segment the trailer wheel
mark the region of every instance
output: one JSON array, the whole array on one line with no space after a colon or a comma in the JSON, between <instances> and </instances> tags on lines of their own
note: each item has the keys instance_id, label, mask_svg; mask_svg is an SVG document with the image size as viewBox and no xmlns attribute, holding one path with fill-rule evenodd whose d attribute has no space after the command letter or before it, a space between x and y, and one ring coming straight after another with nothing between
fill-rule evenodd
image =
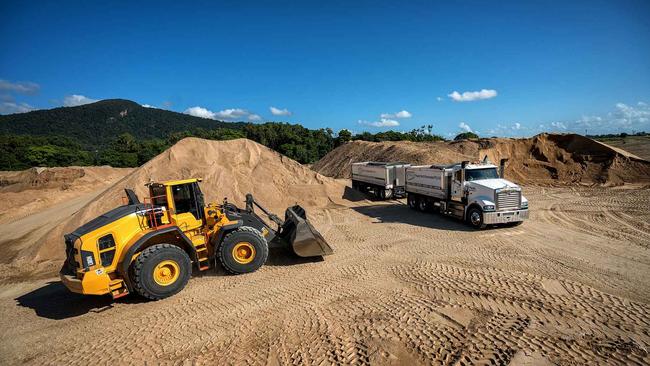
<instances>
[{"instance_id":1,"label":"trailer wheel","mask_svg":"<svg viewBox=\"0 0 650 366\"><path fill-rule=\"evenodd\" d=\"M422 198L420 198L417 203L418 210L424 212L428 211L429 207L429 204L426 199Z\"/></svg>"},{"instance_id":2,"label":"trailer wheel","mask_svg":"<svg viewBox=\"0 0 650 366\"><path fill-rule=\"evenodd\" d=\"M391 189L387 189L383 191L384 195L384 199L391 199L393 196L393 190Z\"/></svg>"},{"instance_id":3,"label":"trailer wheel","mask_svg":"<svg viewBox=\"0 0 650 366\"><path fill-rule=\"evenodd\" d=\"M240 274L252 272L260 268L267 260L269 251L267 241L258 230L252 227L243 226L227 234L223 240L217 251L217 255L224 269L232 274Z\"/></svg>"},{"instance_id":4,"label":"trailer wheel","mask_svg":"<svg viewBox=\"0 0 650 366\"><path fill-rule=\"evenodd\" d=\"M407 194L407 203L409 207L409 208L414 209L418 208L417 207L416 197L412 194Z\"/></svg>"},{"instance_id":5,"label":"trailer wheel","mask_svg":"<svg viewBox=\"0 0 650 366\"><path fill-rule=\"evenodd\" d=\"M469 210L467 217L467 220L470 225L476 229L483 229L487 226L484 222L483 218L483 214L481 210L478 208L474 207Z\"/></svg>"},{"instance_id":6,"label":"trailer wheel","mask_svg":"<svg viewBox=\"0 0 650 366\"><path fill-rule=\"evenodd\" d=\"M185 286L189 280L192 270L190 258L180 247L169 244L157 244L145 249L132 263L130 276L135 290L139 295L151 300L159 300L173 295L181 291Z\"/></svg>"}]
</instances>

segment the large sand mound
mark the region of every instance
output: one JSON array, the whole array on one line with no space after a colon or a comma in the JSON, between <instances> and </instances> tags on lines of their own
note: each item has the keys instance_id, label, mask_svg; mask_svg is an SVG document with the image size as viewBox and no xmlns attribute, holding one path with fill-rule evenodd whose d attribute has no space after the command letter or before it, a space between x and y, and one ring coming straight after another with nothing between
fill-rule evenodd
<instances>
[{"instance_id":1,"label":"large sand mound","mask_svg":"<svg viewBox=\"0 0 650 366\"><path fill-rule=\"evenodd\" d=\"M497 163L502 158L509 158L506 173L507 177L521 183L550 184L556 183L617 184L628 182L650 182L650 163L621 149L615 148L579 135L571 134L541 134L530 138L515 139L501 138L429 143L397 142L387 142L375 143L360 141L350 142L334 150L313 165L313 169L325 175L340 178L350 178L350 167L353 162L370 160L381 161L405 161L413 164L450 163L465 160L481 160L486 154L492 162Z\"/></svg>"},{"instance_id":2,"label":"large sand mound","mask_svg":"<svg viewBox=\"0 0 650 366\"><path fill-rule=\"evenodd\" d=\"M69 218L61 218L62 223L45 235L36 248L35 259L63 259L63 250L62 235L99 215L121 204L125 186L134 189L141 199L148 195L145 183L152 179L158 181L196 177L203 178L201 185L207 201L221 202L224 197L242 207L246 193L252 193L258 201L279 215L283 215L285 208L297 203L307 208L324 207L342 198L345 183L322 175L268 148L249 140L213 141L187 137L134 171L102 193L95 199Z\"/></svg>"}]
</instances>

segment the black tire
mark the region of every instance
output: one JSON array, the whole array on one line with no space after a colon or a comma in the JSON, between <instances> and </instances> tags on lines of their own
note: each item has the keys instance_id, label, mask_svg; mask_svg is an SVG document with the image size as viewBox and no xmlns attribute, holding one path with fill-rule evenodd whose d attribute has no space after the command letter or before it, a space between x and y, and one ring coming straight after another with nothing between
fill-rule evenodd
<instances>
[{"instance_id":1,"label":"black tire","mask_svg":"<svg viewBox=\"0 0 650 366\"><path fill-rule=\"evenodd\" d=\"M430 209L428 201L424 198L419 198L417 204L417 209L422 212L426 212Z\"/></svg>"},{"instance_id":2,"label":"black tire","mask_svg":"<svg viewBox=\"0 0 650 366\"><path fill-rule=\"evenodd\" d=\"M484 229L488 226L484 223L483 216L483 212L479 208L473 207L468 211L467 216L467 223L476 229Z\"/></svg>"},{"instance_id":3,"label":"black tire","mask_svg":"<svg viewBox=\"0 0 650 366\"><path fill-rule=\"evenodd\" d=\"M412 210L417 210L418 202L417 196L416 196L412 194L407 194L407 201L409 208L414 209Z\"/></svg>"},{"instance_id":4,"label":"black tire","mask_svg":"<svg viewBox=\"0 0 650 366\"><path fill-rule=\"evenodd\" d=\"M173 295L181 291L186 285L192 273L192 268L190 258L184 250L177 246L169 244L157 244L147 248L135 259L131 265L131 271L130 275L132 284L136 293L150 300L159 300ZM164 284L165 278L155 274L165 269L173 273L171 282Z\"/></svg>"},{"instance_id":5,"label":"black tire","mask_svg":"<svg viewBox=\"0 0 650 366\"><path fill-rule=\"evenodd\" d=\"M352 184L352 188L356 190L359 190L359 184L355 181L353 179Z\"/></svg>"},{"instance_id":6,"label":"black tire","mask_svg":"<svg viewBox=\"0 0 650 366\"><path fill-rule=\"evenodd\" d=\"M267 241L257 229L245 226L237 229L226 235L218 249L217 256L221 264L226 271L232 274L240 274L252 272L257 270L266 262L269 252ZM238 245L243 245L244 254L239 260L237 257L237 249ZM250 250L251 246L253 250Z\"/></svg>"}]
</instances>

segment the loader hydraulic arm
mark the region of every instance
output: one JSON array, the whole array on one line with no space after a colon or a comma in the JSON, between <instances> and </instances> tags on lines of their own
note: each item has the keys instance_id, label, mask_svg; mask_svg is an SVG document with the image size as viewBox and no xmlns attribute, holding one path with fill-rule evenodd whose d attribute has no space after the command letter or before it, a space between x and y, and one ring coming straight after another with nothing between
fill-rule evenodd
<instances>
[{"instance_id":1,"label":"loader hydraulic arm","mask_svg":"<svg viewBox=\"0 0 650 366\"><path fill-rule=\"evenodd\" d=\"M269 219L278 225L278 227L282 227L284 225L284 221L275 214L270 212L256 201L253 197L249 192L246 196L246 210L251 213L254 213L254 207L258 207L264 214L266 214Z\"/></svg>"}]
</instances>

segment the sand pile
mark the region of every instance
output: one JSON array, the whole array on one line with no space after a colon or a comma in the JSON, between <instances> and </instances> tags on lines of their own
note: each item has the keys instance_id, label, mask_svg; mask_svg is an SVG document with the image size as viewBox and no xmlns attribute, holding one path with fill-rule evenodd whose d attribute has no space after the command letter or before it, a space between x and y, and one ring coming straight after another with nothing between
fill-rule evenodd
<instances>
[{"instance_id":1,"label":"sand pile","mask_svg":"<svg viewBox=\"0 0 650 366\"><path fill-rule=\"evenodd\" d=\"M369 161L401 161L413 164L428 164L432 162L443 163L451 163L466 160L474 159L478 152L478 144L466 141L453 144L442 142L423 142L419 143L406 141L390 142L376 142L354 141L345 144L330 152L312 166L314 170L324 175L337 178L350 178L352 162Z\"/></svg>"},{"instance_id":2,"label":"sand pile","mask_svg":"<svg viewBox=\"0 0 650 366\"><path fill-rule=\"evenodd\" d=\"M501 138L429 143L397 142L386 142L376 143L357 141L348 143L334 150L313 165L313 169L325 175L343 178L350 178L350 166L352 162L369 160L382 161L405 161L413 164L446 163L458 162L464 160L477 161L487 155L492 162L497 164L501 158L510 158L505 172L508 178L520 183L537 184L573 183L602 184L641 183L650 182L650 163L621 149L615 148L579 135L571 134L541 134L530 138L515 139Z\"/></svg>"},{"instance_id":3,"label":"sand pile","mask_svg":"<svg viewBox=\"0 0 650 366\"><path fill-rule=\"evenodd\" d=\"M318 207L324 207L341 199L345 186L344 182L325 177L278 153L252 141L244 139L225 141L213 141L187 137L134 171L102 193L95 199L69 218L61 218L62 222L40 240L36 250L36 259L63 258L63 248L62 235L99 215L121 204L125 187L133 188L141 200L149 194L144 184L151 179L158 181L196 177L203 178L201 185L207 202L221 202L225 197L242 208L246 193L252 193L256 199L269 209L282 216L286 207L298 203L308 209Z\"/></svg>"},{"instance_id":4,"label":"sand pile","mask_svg":"<svg viewBox=\"0 0 650 366\"><path fill-rule=\"evenodd\" d=\"M81 195L106 188L120 179L133 170L132 168L114 168L106 166L99 167L72 167L32 168L21 171L0 171L0 198L3 208L0 214L0 223L10 222L53 206L61 202L70 200Z\"/></svg>"}]
</instances>

